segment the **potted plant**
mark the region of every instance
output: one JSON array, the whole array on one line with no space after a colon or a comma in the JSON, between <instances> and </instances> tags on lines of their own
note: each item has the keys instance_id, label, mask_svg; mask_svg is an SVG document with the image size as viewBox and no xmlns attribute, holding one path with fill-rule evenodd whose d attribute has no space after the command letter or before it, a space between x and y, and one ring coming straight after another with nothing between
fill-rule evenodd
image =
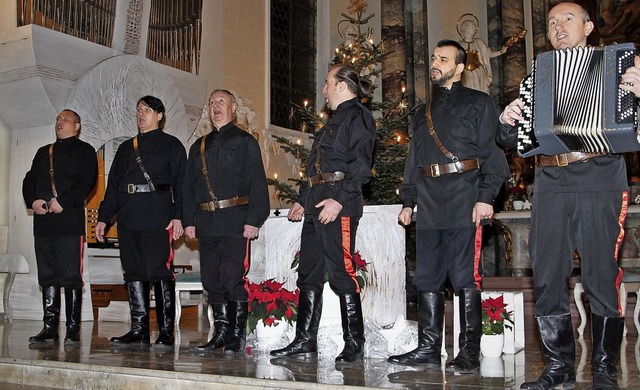
<instances>
[{"instance_id":1,"label":"potted plant","mask_svg":"<svg viewBox=\"0 0 640 390\"><path fill-rule=\"evenodd\" d=\"M482 327L481 350L484 356L494 357L502 355L504 343L504 328L511 329L514 323L511 318L512 312L507 311L503 295L494 298L490 297L482 300Z\"/></svg>"},{"instance_id":2,"label":"potted plant","mask_svg":"<svg viewBox=\"0 0 640 390\"><path fill-rule=\"evenodd\" d=\"M514 210L523 210L524 202L527 198L526 193L526 188L519 185L508 188L509 197L509 201L510 200Z\"/></svg>"},{"instance_id":3,"label":"potted plant","mask_svg":"<svg viewBox=\"0 0 640 390\"><path fill-rule=\"evenodd\" d=\"M269 279L259 283L249 283L249 289L247 325L249 332L253 332L258 327L272 328L279 327L283 333L285 329L284 322L292 325L296 321L299 295L299 290L291 291L283 287L284 283L277 282L275 279Z\"/></svg>"}]
</instances>

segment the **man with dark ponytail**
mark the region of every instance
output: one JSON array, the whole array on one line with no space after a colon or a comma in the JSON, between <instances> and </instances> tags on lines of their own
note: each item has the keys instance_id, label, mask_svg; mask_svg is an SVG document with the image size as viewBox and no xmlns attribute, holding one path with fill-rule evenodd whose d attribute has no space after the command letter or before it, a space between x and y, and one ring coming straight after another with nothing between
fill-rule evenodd
<instances>
[{"instance_id":1,"label":"man with dark ponytail","mask_svg":"<svg viewBox=\"0 0 640 390\"><path fill-rule=\"evenodd\" d=\"M293 222L303 221L297 283L300 293L295 340L284 348L271 351L271 355L277 357L311 357L317 355L317 336L322 306L322 294L326 271L330 287L339 297L345 348L336 358L336 363L349 363L361 361L364 355L364 326L360 296L360 286L357 281L353 259L357 226L363 212L363 201L362 186L370 180L373 148L375 141L375 121L370 111L359 102L359 98L366 96L365 85L351 65L339 64L330 68L323 90L327 105L334 113L315 137L306 169L307 181L302 184L297 202L290 209L288 219Z\"/></svg>"}]
</instances>

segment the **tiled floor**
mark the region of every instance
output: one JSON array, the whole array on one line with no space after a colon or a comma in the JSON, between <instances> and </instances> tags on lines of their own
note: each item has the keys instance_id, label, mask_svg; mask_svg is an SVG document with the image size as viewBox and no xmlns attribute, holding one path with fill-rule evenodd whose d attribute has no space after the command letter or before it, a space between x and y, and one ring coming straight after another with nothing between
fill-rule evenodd
<instances>
[{"instance_id":1,"label":"tiled floor","mask_svg":"<svg viewBox=\"0 0 640 390\"><path fill-rule=\"evenodd\" d=\"M62 382L44 382L56 388L100 388L100 384L82 382L82 372L86 369L107 371L113 375L134 368L144 369L149 377L165 378L171 372L173 376L207 374L213 378L211 382L227 383L226 388L260 387L265 388L318 388L316 384L402 389L518 389L521 383L535 378L544 366L536 343L531 341L526 349L514 355L507 355L493 360L483 359L481 370L469 375L455 375L436 370L432 371L389 364L383 359L366 359L364 364L338 367L333 363L334 356L320 356L317 361L309 362L271 360L268 356L269 347L250 340L251 351L239 356L232 356L221 353L201 354L194 351L194 347L208 338L209 327L206 320L183 321L179 348L172 350L115 348L107 342L111 336L120 335L128 330L128 324L108 322L82 323L82 343L71 347L60 344L29 346L28 337L38 332L42 326L39 321L16 320L12 323L0 322L2 341L0 373L6 363L48 364L62 366L78 373L79 378L58 379ZM618 370L620 388L640 388L640 345L634 331L630 332L623 344L624 350ZM580 339L577 348L577 389L590 388L589 344ZM39 389L38 385L4 387L0 378L0 388ZM171 379L162 379L169 388L179 388L169 385ZM220 388L220 385L211 384L211 388ZM203 385L197 388L208 388ZM450 345L448 351L451 357Z\"/></svg>"}]
</instances>

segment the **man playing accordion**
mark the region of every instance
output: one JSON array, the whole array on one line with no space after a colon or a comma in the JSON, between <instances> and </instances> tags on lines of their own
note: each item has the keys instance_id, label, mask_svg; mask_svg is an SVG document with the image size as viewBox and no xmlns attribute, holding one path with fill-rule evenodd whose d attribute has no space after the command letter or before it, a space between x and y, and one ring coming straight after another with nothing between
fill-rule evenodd
<instances>
[{"instance_id":1,"label":"man playing accordion","mask_svg":"<svg viewBox=\"0 0 640 390\"><path fill-rule=\"evenodd\" d=\"M565 389L575 387L575 342L571 319L567 281L573 272L573 253L577 248L581 259L581 281L591 304L593 345L591 362L593 389L617 388L616 367L623 333L624 321L620 311L619 288L623 273L618 264L617 258L624 233L623 228L628 206L628 188L625 162L621 154L593 154L578 152L569 152L552 156L540 155L536 157L535 186L529 244L535 296L535 315L541 337L543 354L547 364L536 381L522 383L522 389L550 389L562 384ZM564 2L552 7L548 16L548 37L555 50L587 46L587 37L595 27L586 10L576 3ZM516 99L507 106L500 116L501 130L497 142L506 147L515 147L517 142L516 124L523 119L524 104L521 99ZM633 65L623 74L621 89L632 92L636 97L640 97L640 57L636 56Z\"/></svg>"}]
</instances>

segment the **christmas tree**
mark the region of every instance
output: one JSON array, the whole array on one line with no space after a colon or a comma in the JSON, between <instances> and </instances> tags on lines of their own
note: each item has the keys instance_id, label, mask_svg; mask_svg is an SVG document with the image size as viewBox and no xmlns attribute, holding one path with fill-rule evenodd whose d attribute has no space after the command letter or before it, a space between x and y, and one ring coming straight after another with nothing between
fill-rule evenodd
<instances>
[{"instance_id":1,"label":"christmas tree","mask_svg":"<svg viewBox=\"0 0 640 390\"><path fill-rule=\"evenodd\" d=\"M408 119L411 112L408 107L403 86L398 98L380 101L372 99L376 79L381 73L381 61L386 55L383 42L376 44L373 38L373 28L363 28L375 14L364 17L367 5L366 0L351 0L348 10L349 14L341 13L345 19L338 24L346 24L345 28L341 29L344 42L336 47L333 59L330 64L347 63L354 67L363 79L368 80L374 87L362 102L373 112L376 119L376 143L374 151L372 171L373 177L369 184L364 188L365 203L370 205L399 203L398 187L402 181L404 166L408 151ZM309 151L301 143L292 141L284 137L274 136L281 149L297 158L300 162L300 178L290 178L285 182L281 182L276 178L268 179L270 185L274 186L277 198L288 203L294 203L298 195L295 187L306 177L305 169ZM300 116L300 131L314 133L321 129L330 111L315 113L315 106L306 101L299 104L292 102L291 116Z\"/></svg>"}]
</instances>

